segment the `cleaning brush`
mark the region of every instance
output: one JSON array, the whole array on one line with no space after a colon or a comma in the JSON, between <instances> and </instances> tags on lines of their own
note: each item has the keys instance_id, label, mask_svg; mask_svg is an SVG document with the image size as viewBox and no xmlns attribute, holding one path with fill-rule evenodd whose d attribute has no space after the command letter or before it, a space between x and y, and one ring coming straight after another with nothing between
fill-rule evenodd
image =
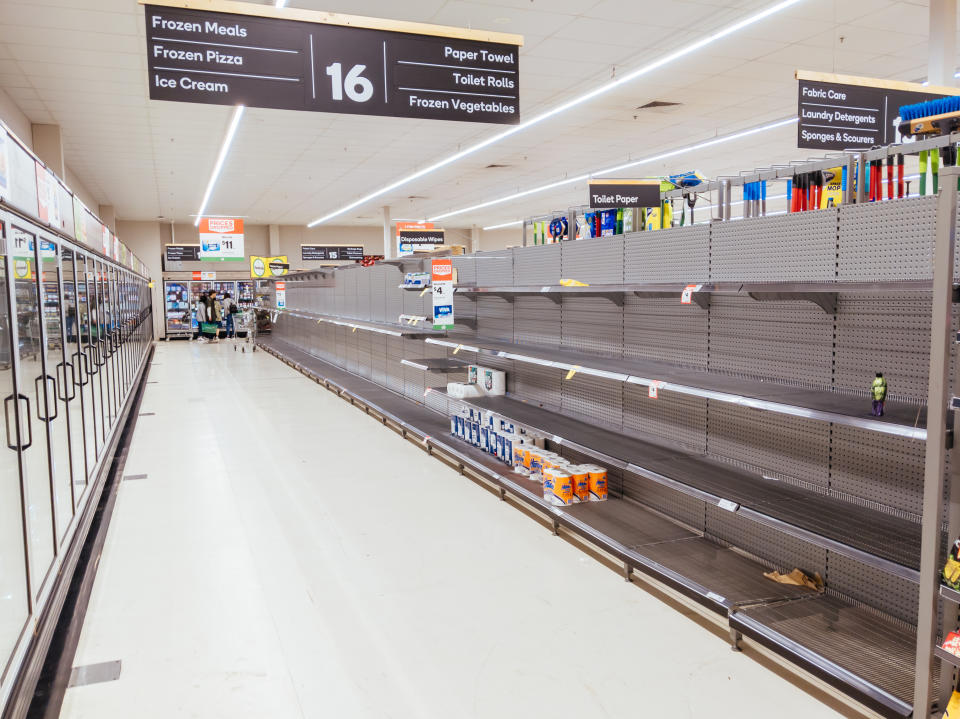
<instances>
[{"instance_id":1,"label":"cleaning brush","mask_svg":"<svg viewBox=\"0 0 960 719\"><path fill-rule=\"evenodd\" d=\"M960 129L960 95L934 99L926 102L901 106L899 111L901 120L898 130L903 135L945 135Z\"/></svg>"}]
</instances>

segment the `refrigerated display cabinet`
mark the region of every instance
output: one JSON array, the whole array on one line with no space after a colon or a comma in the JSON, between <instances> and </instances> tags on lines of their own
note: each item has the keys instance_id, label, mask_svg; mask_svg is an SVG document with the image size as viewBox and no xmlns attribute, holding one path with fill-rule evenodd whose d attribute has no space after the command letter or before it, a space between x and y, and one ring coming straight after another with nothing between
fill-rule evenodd
<instances>
[{"instance_id":1,"label":"refrigerated display cabinet","mask_svg":"<svg viewBox=\"0 0 960 719\"><path fill-rule=\"evenodd\" d=\"M164 285L166 333L168 337L173 336L188 336L192 334L191 317L191 307L189 287L189 282L167 281Z\"/></svg>"}]
</instances>

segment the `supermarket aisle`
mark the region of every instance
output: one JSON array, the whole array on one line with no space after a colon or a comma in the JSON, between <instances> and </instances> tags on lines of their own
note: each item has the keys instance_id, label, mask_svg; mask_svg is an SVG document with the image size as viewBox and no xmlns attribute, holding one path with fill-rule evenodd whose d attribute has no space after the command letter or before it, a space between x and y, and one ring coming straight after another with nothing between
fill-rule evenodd
<instances>
[{"instance_id":1,"label":"supermarket aisle","mask_svg":"<svg viewBox=\"0 0 960 719\"><path fill-rule=\"evenodd\" d=\"M752 659L732 652L725 641L597 562L265 353L235 354L230 344L159 343L141 415L124 475L147 475L123 482L74 666L121 660L119 680L70 688L61 715L67 719L299 717L568 717L783 718L837 716L833 710Z\"/></svg>"}]
</instances>

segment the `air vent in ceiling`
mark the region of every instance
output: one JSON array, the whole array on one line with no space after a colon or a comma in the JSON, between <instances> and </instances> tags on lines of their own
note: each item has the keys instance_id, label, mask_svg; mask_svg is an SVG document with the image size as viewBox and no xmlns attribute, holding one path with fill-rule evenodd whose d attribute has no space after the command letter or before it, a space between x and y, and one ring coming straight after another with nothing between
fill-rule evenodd
<instances>
[{"instance_id":1,"label":"air vent in ceiling","mask_svg":"<svg viewBox=\"0 0 960 719\"><path fill-rule=\"evenodd\" d=\"M485 169L498 169L511 167L509 165L501 164L488 164Z\"/></svg>"},{"instance_id":2,"label":"air vent in ceiling","mask_svg":"<svg viewBox=\"0 0 960 719\"><path fill-rule=\"evenodd\" d=\"M677 102L655 100L647 103L636 108L637 109L649 109L667 107L676 106L682 104Z\"/></svg>"}]
</instances>

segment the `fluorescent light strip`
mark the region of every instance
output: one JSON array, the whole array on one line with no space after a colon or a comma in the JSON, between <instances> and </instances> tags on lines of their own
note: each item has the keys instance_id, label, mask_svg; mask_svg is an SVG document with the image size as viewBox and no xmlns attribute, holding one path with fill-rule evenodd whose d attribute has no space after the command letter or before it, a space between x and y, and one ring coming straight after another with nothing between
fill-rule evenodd
<instances>
[{"instance_id":1,"label":"fluorescent light strip","mask_svg":"<svg viewBox=\"0 0 960 719\"><path fill-rule=\"evenodd\" d=\"M761 11L667 55L592 90L475 144L463 150L364 196L357 200L312 221L306 226L314 227L411 182L483 149L552 117L580 105L677 60L802 1L798 0L784 0Z\"/></svg>"},{"instance_id":2,"label":"fluorescent light strip","mask_svg":"<svg viewBox=\"0 0 960 719\"><path fill-rule=\"evenodd\" d=\"M485 231L499 229L507 227L515 226L523 224L523 220L518 220L495 225L488 226L481 228Z\"/></svg>"},{"instance_id":3,"label":"fluorescent light strip","mask_svg":"<svg viewBox=\"0 0 960 719\"><path fill-rule=\"evenodd\" d=\"M281 8L285 7L287 0L276 0L276 2L275 7L280 8Z\"/></svg>"},{"instance_id":4,"label":"fluorescent light strip","mask_svg":"<svg viewBox=\"0 0 960 719\"><path fill-rule=\"evenodd\" d=\"M613 167L536 187L531 189L432 217L429 221L434 221L499 204L558 187L583 181L595 176L601 176L641 165L659 161L685 153L721 144L798 122L798 118L794 116L772 123L705 141Z\"/></svg>"},{"instance_id":5,"label":"fluorescent light strip","mask_svg":"<svg viewBox=\"0 0 960 719\"><path fill-rule=\"evenodd\" d=\"M195 226L199 226L201 220L207 207L209 201L236 133L241 118L245 108L242 104L236 107L225 137L199 209L195 221Z\"/></svg>"}]
</instances>

